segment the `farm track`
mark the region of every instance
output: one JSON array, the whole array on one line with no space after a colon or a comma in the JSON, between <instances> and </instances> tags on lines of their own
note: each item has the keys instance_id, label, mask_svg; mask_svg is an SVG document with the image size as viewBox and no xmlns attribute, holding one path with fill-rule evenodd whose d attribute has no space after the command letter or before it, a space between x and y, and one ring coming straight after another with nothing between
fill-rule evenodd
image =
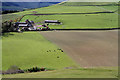
<instances>
[{"instance_id":1,"label":"farm track","mask_svg":"<svg viewBox=\"0 0 120 80\"><path fill-rule=\"evenodd\" d=\"M56 44L60 47L74 60L79 64L80 64L81 67L99 67L110 66L108 67L118 66L118 31L116 30L112 30L114 31L63 31L41 32L39 33L41 34L47 39Z\"/></svg>"}]
</instances>

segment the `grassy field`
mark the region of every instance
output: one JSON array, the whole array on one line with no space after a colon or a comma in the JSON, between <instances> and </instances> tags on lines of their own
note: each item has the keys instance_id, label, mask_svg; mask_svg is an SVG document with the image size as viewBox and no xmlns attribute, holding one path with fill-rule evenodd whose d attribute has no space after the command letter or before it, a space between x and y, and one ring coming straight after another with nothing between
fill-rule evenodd
<instances>
[{"instance_id":1,"label":"grassy field","mask_svg":"<svg viewBox=\"0 0 120 80\"><path fill-rule=\"evenodd\" d=\"M99 5L108 4L116 4L114 3L103 3L105 2L101 3L85 3L77 2L78 3L72 2L68 2L66 3L58 4L51 6L40 8L26 11L15 13L16 14L32 14L34 10L35 11L38 13L80 13L95 12L100 12L105 11L105 10L97 8L96 6L87 6L92 4L96 5L94 4L98 5L99 4ZM110 7L109 10L112 6L113 7L115 8L111 10L115 10L119 8L118 7L114 5L111 5L106 7ZM85 6L75 6L77 5L87 5ZM103 7L102 5L101 7ZM69 6L66 6L67 5Z\"/></svg>"},{"instance_id":2,"label":"grassy field","mask_svg":"<svg viewBox=\"0 0 120 80\"><path fill-rule=\"evenodd\" d=\"M40 22L46 20L59 20L64 24L60 25L50 25L50 28L53 29L74 29L93 28L91 29L96 28L118 28L118 15L117 15L118 6L113 5L117 3L104 3L106 2L100 3L85 3L77 2L79 3L74 2L70 2L68 3L63 3L47 7L40 8L26 11L16 13L7 15L3 15L3 21L13 19L18 18L23 15L28 14L35 14L35 13L34 12L34 11L38 12L36 14L43 14L56 13L86 13L87 14L73 14L71 16L70 14L62 15L43 15L38 16L28 15L24 17L21 21L22 22L23 22L27 19L33 20L33 21L37 23L38 22ZM111 13L95 14L88 14L87 13L97 12L103 12L106 11L117 11L116 13ZM111 6L89 6L86 5L109 5ZM87 6L75 6L77 5L85 5ZM69 6L70 5L72 6Z\"/></svg>"},{"instance_id":3,"label":"grassy field","mask_svg":"<svg viewBox=\"0 0 120 80\"><path fill-rule=\"evenodd\" d=\"M37 13L37 14L42 13L81 13L94 12L99 12L108 11L103 9L98 8L95 6L66 6L56 5L52 5L54 6L45 7L32 10L25 11L16 13L13 14L34 14L33 10L34 11L38 12ZM99 6L102 7L108 7L111 11L111 7L115 7L112 9L113 11L117 9L117 6Z\"/></svg>"},{"instance_id":4,"label":"grassy field","mask_svg":"<svg viewBox=\"0 0 120 80\"><path fill-rule=\"evenodd\" d=\"M76 64L64 53L58 50L57 51L58 47L59 46L54 45L54 44L47 40L42 36L41 36L39 32L27 32L23 33L11 33L7 36L3 36L2 43L3 44L2 47L2 61L3 65L2 63L3 70L6 70L11 66L15 65L21 68L22 69L26 69L37 66L39 67L43 67L55 69L61 69L65 67L76 66ZM50 52L46 52L50 50L51 50ZM56 57L60 56L59 57L59 58Z\"/></svg>"},{"instance_id":5,"label":"grassy field","mask_svg":"<svg viewBox=\"0 0 120 80\"><path fill-rule=\"evenodd\" d=\"M79 65L77 64L70 58L68 56L65 52L62 52L56 49L60 48L59 47L47 40L38 32L26 32L22 33L12 33L4 35L3 34L2 43L2 64L3 62L2 66L3 70L6 70L11 66L15 65L21 68L22 69L27 69L33 67L45 67L51 69L57 69L54 71L42 72L34 73L30 73L11 75L6 75L2 77L8 77L8 78L12 77L16 78L20 77L27 78L25 77L32 78L79 78L104 78L115 78L117 75L117 68L111 69L103 69L99 68L95 69L86 69L82 68L72 69L63 69L66 67L79 67ZM95 28L117 28L118 26L118 15L114 13L104 13L100 14L76 14L56 15L44 15L40 16L28 15L24 17L21 21L22 22L23 22L27 19L35 21L35 23L37 23L46 20L59 20L64 24L60 25L49 25L51 29L66 29ZM4 21L18 18L23 15L28 14L34 14L33 10L34 11L36 11L38 15L39 14L58 13L87 13L98 12L102 12L110 10L110 11L114 11L118 8L115 6L102 6L98 7L94 6L70 6L68 5L73 5L73 3L67 3L67 6L62 4L50 6L48 7L40 8L32 10L25 11L12 14L3 15L4 17L3 16ZM74 3L74 5L78 5L81 3ZM37 24L40 25L42 24Z\"/></svg>"},{"instance_id":6,"label":"grassy field","mask_svg":"<svg viewBox=\"0 0 120 80\"><path fill-rule=\"evenodd\" d=\"M79 13L92 12L99 12L104 10L100 9L99 9L94 6L63 6L59 5L55 5L53 6L45 7L32 10L28 11L20 12L21 13L25 13L29 14L34 12L32 11L37 11L37 13Z\"/></svg>"},{"instance_id":7,"label":"grassy field","mask_svg":"<svg viewBox=\"0 0 120 80\"><path fill-rule=\"evenodd\" d=\"M73 15L43 15L39 16L29 15L26 16L20 21L23 22L27 19L35 21L37 24L37 22L41 22L45 20L59 20L64 24L60 25L50 25L48 26L52 29L84 29L89 28L87 29L94 28L98 29L101 28L117 28L118 26L118 18L116 17L119 17L115 14L109 14L105 13L107 14L88 14L82 15L84 14L79 15L81 14Z\"/></svg>"},{"instance_id":8,"label":"grassy field","mask_svg":"<svg viewBox=\"0 0 120 80\"><path fill-rule=\"evenodd\" d=\"M38 13L82 13L93 12L97 12L108 11L103 9L98 8L95 6L87 6L90 5L104 5L113 4L109 6L101 6L99 7L103 7L109 10L110 10L114 11L118 9L118 6L113 5L117 3L113 3L107 2L109 3L105 2L95 2L97 3L93 2L89 3L85 2L86 3L82 2L76 2L78 3L74 2L68 2L66 3L57 4L55 5L46 7L30 10L24 11L11 14L3 15L3 20L6 19L13 19L11 18L14 17L16 17L21 15L30 14L34 14L33 10L34 11L36 11ZM80 6L82 5L87 5L85 6ZM14 15L19 14L16 16ZM12 17L11 17L9 16L13 16ZM76 6L77 5L79 6Z\"/></svg>"},{"instance_id":9,"label":"grassy field","mask_svg":"<svg viewBox=\"0 0 120 80\"><path fill-rule=\"evenodd\" d=\"M19 18L19 19L24 15L20 14L5 14L3 15L2 16L2 22L13 20L14 21Z\"/></svg>"},{"instance_id":10,"label":"grassy field","mask_svg":"<svg viewBox=\"0 0 120 80\"><path fill-rule=\"evenodd\" d=\"M60 70L50 71L44 72L30 73L21 74L11 75L4 75L3 78L117 78L118 76L117 77L118 73L117 75L117 69L111 68L112 69L108 68L110 69L106 68L108 69L100 68L92 68L94 69L90 68L87 69L83 68L80 68L76 69L66 69Z\"/></svg>"},{"instance_id":11,"label":"grassy field","mask_svg":"<svg viewBox=\"0 0 120 80\"><path fill-rule=\"evenodd\" d=\"M107 10L115 11L118 10L118 6L98 6Z\"/></svg>"},{"instance_id":12,"label":"grassy field","mask_svg":"<svg viewBox=\"0 0 120 80\"><path fill-rule=\"evenodd\" d=\"M118 15L114 13L93 14L88 14L87 13L98 12L111 11L115 11L119 8L118 7L113 5L109 6L88 6L87 7L88 3L77 3L73 2L74 3L63 3L58 5L57 3L57 5L41 8L36 9L34 10L26 11L18 13L16 14L33 14L33 11L36 11L38 15L39 14L43 14L56 13L86 13L86 14L70 14L62 15L64 14L58 15L39 15L41 16L28 15L26 16L20 21L23 22L27 19L29 19L35 21L36 23L39 22L46 20L59 20L64 24L60 25L50 25L49 27L52 29L82 29L80 28L84 29L89 28L87 29L93 28L91 29L96 28L96 29L101 28L118 28ZM96 5L101 4L101 5L104 4L109 4L107 3L96 3ZM84 5L86 4L86 6L73 6L76 5ZM65 6L67 5L73 5L71 6ZM90 3L93 4L95 3ZM111 4L113 3L108 3Z\"/></svg>"},{"instance_id":13,"label":"grassy field","mask_svg":"<svg viewBox=\"0 0 120 80\"><path fill-rule=\"evenodd\" d=\"M60 5L67 6L83 6L90 5L88 6L100 5L100 6L103 5L116 5L118 3L112 2L63 2L65 3L61 3Z\"/></svg>"}]
</instances>

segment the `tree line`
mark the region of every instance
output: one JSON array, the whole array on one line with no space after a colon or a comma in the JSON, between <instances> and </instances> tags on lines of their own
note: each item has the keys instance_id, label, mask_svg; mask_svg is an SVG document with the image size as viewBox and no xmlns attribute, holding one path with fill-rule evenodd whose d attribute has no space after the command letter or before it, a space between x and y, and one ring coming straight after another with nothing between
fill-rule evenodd
<instances>
[{"instance_id":1,"label":"tree line","mask_svg":"<svg viewBox=\"0 0 120 80\"><path fill-rule=\"evenodd\" d=\"M21 12L17 10L6 10L1 12L3 13L1 14L5 14L12 13Z\"/></svg>"},{"instance_id":2,"label":"tree line","mask_svg":"<svg viewBox=\"0 0 120 80\"><path fill-rule=\"evenodd\" d=\"M15 23L20 21L24 16L20 17L15 19L16 20L11 20L3 22L2 23L2 33L9 32L13 32L17 31L18 28L15 24Z\"/></svg>"}]
</instances>

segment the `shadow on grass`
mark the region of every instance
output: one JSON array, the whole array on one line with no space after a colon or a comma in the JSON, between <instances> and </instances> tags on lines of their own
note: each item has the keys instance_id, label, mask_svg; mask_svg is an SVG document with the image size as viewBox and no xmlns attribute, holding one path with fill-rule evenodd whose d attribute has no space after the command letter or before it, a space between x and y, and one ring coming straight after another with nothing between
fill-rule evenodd
<instances>
[{"instance_id":1,"label":"shadow on grass","mask_svg":"<svg viewBox=\"0 0 120 80\"><path fill-rule=\"evenodd\" d=\"M52 71L56 69L45 68L43 67L34 67L26 69L23 69L23 70L18 67L14 65L9 68L7 69L9 70L4 71L0 71L0 74L4 75L9 74L13 74L26 73L38 72L45 71Z\"/></svg>"},{"instance_id":2,"label":"shadow on grass","mask_svg":"<svg viewBox=\"0 0 120 80\"><path fill-rule=\"evenodd\" d=\"M2 33L2 37L5 37L11 36L15 35L9 32L5 32L7 33Z\"/></svg>"}]
</instances>

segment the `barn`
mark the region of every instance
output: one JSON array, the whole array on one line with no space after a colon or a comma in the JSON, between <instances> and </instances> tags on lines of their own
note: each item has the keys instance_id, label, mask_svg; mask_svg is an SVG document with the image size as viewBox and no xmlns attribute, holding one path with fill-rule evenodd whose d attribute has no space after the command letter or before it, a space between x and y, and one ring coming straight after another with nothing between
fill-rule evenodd
<instances>
[{"instance_id":1,"label":"barn","mask_svg":"<svg viewBox=\"0 0 120 80\"><path fill-rule=\"evenodd\" d=\"M48 23L53 23L60 24L62 23L58 20L46 20L43 22Z\"/></svg>"},{"instance_id":2,"label":"barn","mask_svg":"<svg viewBox=\"0 0 120 80\"><path fill-rule=\"evenodd\" d=\"M29 21L25 21L27 22L16 22L15 25L19 27L33 27L32 23Z\"/></svg>"},{"instance_id":3,"label":"barn","mask_svg":"<svg viewBox=\"0 0 120 80\"><path fill-rule=\"evenodd\" d=\"M25 22L20 22L16 23L18 26L19 27L30 27L28 26L30 25Z\"/></svg>"}]
</instances>

